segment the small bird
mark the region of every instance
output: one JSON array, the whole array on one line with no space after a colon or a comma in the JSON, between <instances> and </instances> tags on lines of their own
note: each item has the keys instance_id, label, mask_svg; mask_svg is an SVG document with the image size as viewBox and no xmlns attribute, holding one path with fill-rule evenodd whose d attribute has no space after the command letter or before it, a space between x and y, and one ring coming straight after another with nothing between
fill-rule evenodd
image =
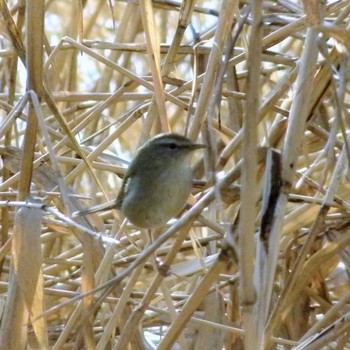
<instances>
[{"instance_id":1,"label":"small bird","mask_svg":"<svg viewBox=\"0 0 350 350\"><path fill-rule=\"evenodd\" d=\"M160 227L166 224L168 220L178 215L185 205L192 187L192 172L190 161L192 152L198 149L207 147L205 145L194 143L187 138L175 133L161 134L151 139L138 149L125 174L120 192L115 200L84 210L73 213L73 217L80 216L114 208L120 210L131 223L141 228L145 228L152 229Z\"/></svg>"}]
</instances>

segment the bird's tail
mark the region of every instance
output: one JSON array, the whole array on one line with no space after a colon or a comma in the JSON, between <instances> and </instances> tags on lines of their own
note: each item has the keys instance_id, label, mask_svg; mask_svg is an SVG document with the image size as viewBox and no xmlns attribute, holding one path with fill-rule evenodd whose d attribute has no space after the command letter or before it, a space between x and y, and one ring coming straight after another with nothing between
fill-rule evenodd
<instances>
[{"instance_id":1,"label":"bird's tail","mask_svg":"<svg viewBox=\"0 0 350 350\"><path fill-rule=\"evenodd\" d=\"M118 208L117 207L117 201L115 200L114 200L94 206L90 208L85 209L74 212L72 215L73 219L75 217L83 216L101 211Z\"/></svg>"}]
</instances>

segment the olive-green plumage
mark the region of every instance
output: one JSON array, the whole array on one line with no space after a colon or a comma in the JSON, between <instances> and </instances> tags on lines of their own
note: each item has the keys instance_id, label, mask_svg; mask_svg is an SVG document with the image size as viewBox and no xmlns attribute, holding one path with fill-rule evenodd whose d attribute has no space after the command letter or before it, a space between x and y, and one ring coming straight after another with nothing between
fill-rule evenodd
<instances>
[{"instance_id":1,"label":"olive-green plumage","mask_svg":"<svg viewBox=\"0 0 350 350\"><path fill-rule=\"evenodd\" d=\"M162 226L170 219L176 216L184 208L192 187L192 171L190 163L191 154L194 150L205 147L203 144L196 144L187 138L177 134L171 133L167 134L161 134L146 142L143 146L139 148L126 173L119 193L116 200L85 210L78 212L77 215L84 215L99 211L113 208L117 208L128 218L130 222L139 227L148 228L154 228Z\"/></svg>"}]
</instances>

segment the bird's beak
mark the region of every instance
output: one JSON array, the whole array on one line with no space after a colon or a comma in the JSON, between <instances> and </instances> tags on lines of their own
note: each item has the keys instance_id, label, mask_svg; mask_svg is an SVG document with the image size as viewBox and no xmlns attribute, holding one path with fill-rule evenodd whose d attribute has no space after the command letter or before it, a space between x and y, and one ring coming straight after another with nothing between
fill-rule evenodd
<instances>
[{"instance_id":1,"label":"bird's beak","mask_svg":"<svg viewBox=\"0 0 350 350\"><path fill-rule=\"evenodd\" d=\"M207 145L203 144L193 144L192 146L191 144L191 149L194 150L203 148L207 148Z\"/></svg>"}]
</instances>

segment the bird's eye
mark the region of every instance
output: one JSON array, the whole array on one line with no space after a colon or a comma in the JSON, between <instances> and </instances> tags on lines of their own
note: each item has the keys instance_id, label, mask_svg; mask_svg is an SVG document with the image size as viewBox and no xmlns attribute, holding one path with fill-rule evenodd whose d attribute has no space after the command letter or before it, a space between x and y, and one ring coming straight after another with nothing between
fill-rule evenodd
<instances>
[{"instance_id":1,"label":"bird's eye","mask_svg":"<svg viewBox=\"0 0 350 350\"><path fill-rule=\"evenodd\" d=\"M176 149L177 147L176 143L169 143L168 147L171 149Z\"/></svg>"}]
</instances>

